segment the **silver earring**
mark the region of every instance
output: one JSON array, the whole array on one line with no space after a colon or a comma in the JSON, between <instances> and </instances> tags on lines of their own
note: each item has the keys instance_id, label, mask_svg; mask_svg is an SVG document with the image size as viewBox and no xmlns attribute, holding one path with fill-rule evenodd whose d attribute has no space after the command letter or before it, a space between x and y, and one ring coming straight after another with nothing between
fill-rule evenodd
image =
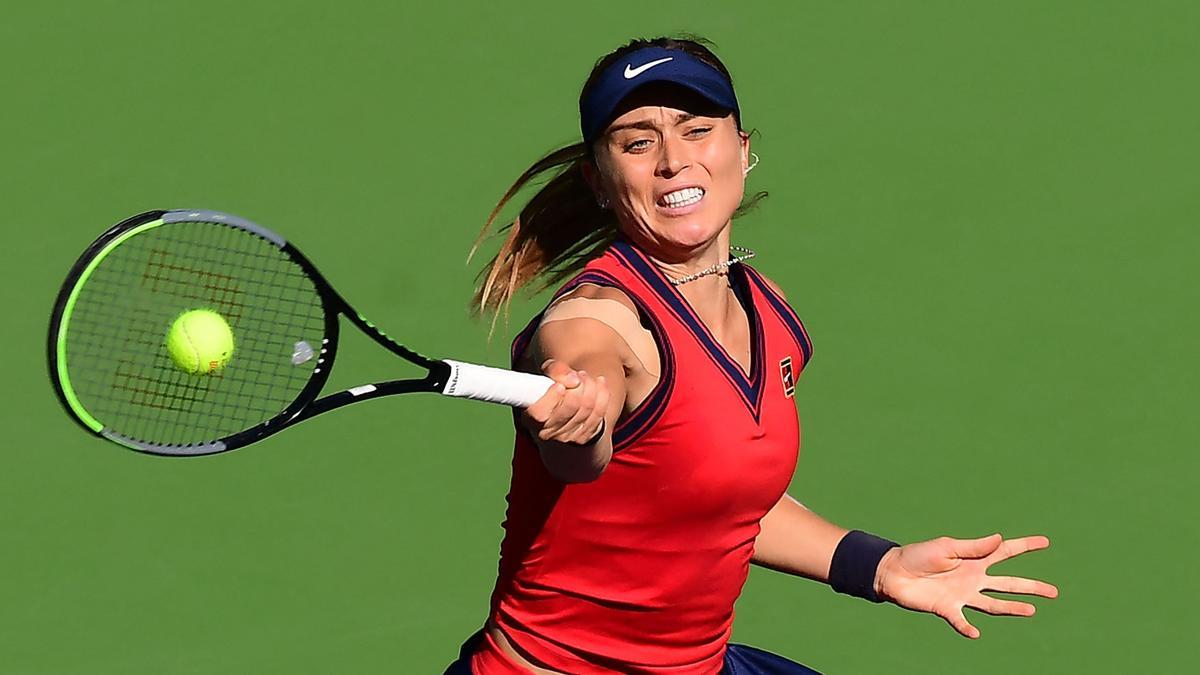
<instances>
[{"instance_id":1,"label":"silver earring","mask_svg":"<svg viewBox=\"0 0 1200 675\"><path fill-rule=\"evenodd\" d=\"M610 205L609 200L605 197L601 197L597 198L597 205L602 209L608 209Z\"/></svg>"},{"instance_id":2,"label":"silver earring","mask_svg":"<svg viewBox=\"0 0 1200 675\"><path fill-rule=\"evenodd\" d=\"M759 162L759 156L755 153L751 151L750 155L752 159L752 163L744 169L744 175L750 173L755 167Z\"/></svg>"}]
</instances>

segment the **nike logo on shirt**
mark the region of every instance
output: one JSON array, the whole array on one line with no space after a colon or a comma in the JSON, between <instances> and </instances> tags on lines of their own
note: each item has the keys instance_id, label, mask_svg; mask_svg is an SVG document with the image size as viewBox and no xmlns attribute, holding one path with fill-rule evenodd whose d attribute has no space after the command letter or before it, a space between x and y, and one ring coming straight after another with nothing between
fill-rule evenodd
<instances>
[{"instance_id":1,"label":"nike logo on shirt","mask_svg":"<svg viewBox=\"0 0 1200 675\"><path fill-rule=\"evenodd\" d=\"M673 60L673 56L664 58L649 62L636 68L632 68L631 64L627 64L624 73L625 79L632 79L649 69L666 62Z\"/></svg>"}]
</instances>

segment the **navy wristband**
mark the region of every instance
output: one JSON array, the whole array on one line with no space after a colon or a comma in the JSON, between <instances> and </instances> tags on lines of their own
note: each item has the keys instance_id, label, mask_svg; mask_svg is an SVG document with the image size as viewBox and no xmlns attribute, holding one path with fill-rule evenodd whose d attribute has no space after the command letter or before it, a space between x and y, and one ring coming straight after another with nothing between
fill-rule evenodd
<instances>
[{"instance_id":1,"label":"navy wristband","mask_svg":"<svg viewBox=\"0 0 1200 675\"><path fill-rule=\"evenodd\" d=\"M875 592L874 583L878 566L886 552L900 544L857 530L852 530L846 534L838 544L832 558L829 576L829 582L834 591L862 598L877 603L883 602Z\"/></svg>"}]
</instances>

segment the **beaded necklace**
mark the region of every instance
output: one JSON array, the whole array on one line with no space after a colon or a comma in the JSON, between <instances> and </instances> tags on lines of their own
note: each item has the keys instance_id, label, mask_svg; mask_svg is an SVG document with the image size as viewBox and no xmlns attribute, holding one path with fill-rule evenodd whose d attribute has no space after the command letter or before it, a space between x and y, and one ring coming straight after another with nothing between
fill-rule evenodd
<instances>
[{"instance_id":1,"label":"beaded necklace","mask_svg":"<svg viewBox=\"0 0 1200 675\"><path fill-rule=\"evenodd\" d=\"M700 271L677 279L668 279L673 286L678 286L712 274L720 274L725 272L733 265L755 257L756 253L748 248L737 246L730 246L731 252L739 252L743 255L736 256L726 261L722 261Z\"/></svg>"}]
</instances>

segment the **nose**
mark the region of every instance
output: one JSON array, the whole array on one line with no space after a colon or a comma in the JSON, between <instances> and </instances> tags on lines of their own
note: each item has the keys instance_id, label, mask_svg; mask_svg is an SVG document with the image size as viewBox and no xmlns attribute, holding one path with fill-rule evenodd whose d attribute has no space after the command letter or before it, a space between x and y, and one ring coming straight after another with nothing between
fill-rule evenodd
<instances>
[{"instance_id":1,"label":"nose","mask_svg":"<svg viewBox=\"0 0 1200 675\"><path fill-rule=\"evenodd\" d=\"M682 141L672 138L668 135L661 143L659 159L656 169L656 175L663 178L670 178L682 172L690 164Z\"/></svg>"}]
</instances>

